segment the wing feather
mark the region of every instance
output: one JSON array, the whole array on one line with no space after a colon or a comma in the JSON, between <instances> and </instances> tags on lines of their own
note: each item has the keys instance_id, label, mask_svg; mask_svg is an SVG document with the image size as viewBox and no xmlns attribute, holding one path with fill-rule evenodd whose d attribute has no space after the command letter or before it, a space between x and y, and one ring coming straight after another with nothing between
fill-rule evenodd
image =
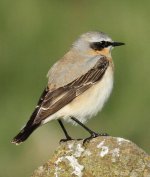
<instances>
[{"instance_id":1,"label":"wing feather","mask_svg":"<svg viewBox=\"0 0 150 177\"><path fill-rule=\"evenodd\" d=\"M48 90L48 87L43 93L38 103L38 105L31 117L32 121L32 123L36 123L37 124L41 122L41 121L45 119L49 116L53 114L65 106L73 100L78 96L84 92L88 89L94 84L101 80L109 64L109 62L106 57L102 57L96 64L96 65L85 74L80 77L76 79L72 82L64 86L52 91Z\"/></svg>"}]
</instances>

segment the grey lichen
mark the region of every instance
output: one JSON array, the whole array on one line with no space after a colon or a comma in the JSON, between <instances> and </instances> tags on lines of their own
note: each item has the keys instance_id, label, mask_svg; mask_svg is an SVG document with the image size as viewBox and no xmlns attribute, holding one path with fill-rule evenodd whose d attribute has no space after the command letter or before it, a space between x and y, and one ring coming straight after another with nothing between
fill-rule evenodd
<instances>
[{"instance_id":1,"label":"grey lichen","mask_svg":"<svg viewBox=\"0 0 150 177\"><path fill-rule=\"evenodd\" d=\"M93 139L89 142L83 145L83 141L78 141L74 140L63 143L61 143L57 150L49 161L39 168L33 173L32 177L150 177L150 156L141 149L136 145L130 141L126 140L122 138L118 138L107 136L109 137L98 137Z\"/></svg>"}]
</instances>

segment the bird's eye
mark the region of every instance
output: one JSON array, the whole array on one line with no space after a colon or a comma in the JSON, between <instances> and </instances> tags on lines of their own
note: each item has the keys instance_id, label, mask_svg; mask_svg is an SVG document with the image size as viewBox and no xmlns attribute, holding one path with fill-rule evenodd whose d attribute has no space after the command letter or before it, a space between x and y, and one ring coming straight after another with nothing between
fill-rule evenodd
<instances>
[{"instance_id":1,"label":"bird's eye","mask_svg":"<svg viewBox=\"0 0 150 177\"><path fill-rule=\"evenodd\" d=\"M101 50L111 45L111 42L107 41L102 41L100 42L95 42L90 44L90 47L95 50Z\"/></svg>"}]
</instances>

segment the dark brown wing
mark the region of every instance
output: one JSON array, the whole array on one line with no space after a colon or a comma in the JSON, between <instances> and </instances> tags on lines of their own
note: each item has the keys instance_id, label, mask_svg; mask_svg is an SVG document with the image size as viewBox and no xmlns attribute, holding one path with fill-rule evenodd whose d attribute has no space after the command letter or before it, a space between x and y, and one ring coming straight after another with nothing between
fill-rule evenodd
<instances>
[{"instance_id":1,"label":"dark brown wing","mask_svg":"<svg viewBox=\"0 0 150 177\"><path fill-rule=\"evenodd\" d=\"M59 110L85 91L100 80L104 74L109 64L109 62L106 58L105 56L98 61L94 67L85 74L80 77L76 79L72 82L68 84L53 91L49 91L48 88L44 91L38 103L38 105L31 117L30 122L38 124L49 116L53 114Z\"/></svg>"}]
</instances>

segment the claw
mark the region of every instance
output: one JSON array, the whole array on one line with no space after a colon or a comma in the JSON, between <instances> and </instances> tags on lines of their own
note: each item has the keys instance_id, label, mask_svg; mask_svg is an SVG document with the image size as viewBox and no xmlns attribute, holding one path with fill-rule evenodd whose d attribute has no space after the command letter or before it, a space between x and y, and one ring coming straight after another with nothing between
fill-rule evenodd
<instances>
[{"instance_id":1,"label":"claw","mask_svg":"<svg viewBox=\"0 0 150 177\"><path fill-rule=\"evenodd\" d=\"M66 139L62 139L61 138L60 143L69 141L74 140L72 138L68 136Z\"/></svg>"},{"instance_id":2,"label":"claw","mask_svg":"<svg viewBox=\"0 0 150 177\"><path fill-rule=\"evenodd\" d=\"M100 134L93 132L90 137L87 138L83 140L83 145L87 142L91 141L90 140L99 136L110 136L106 133L102 133Z\"/></svg>"},{"instance_id":3,"label":"claw","mask_svg":"<svg viewBox=\"0 0 150 177\"><path fill-rule=\"evenodd\" d=\"M83 145L87 142L91 141L90 140L99 136L100 135L96 133L92 133L91 136L83 140Z\"/></svg>"},{"instance_id":4,"label":"claw","mask_svg":"<svg viewBox=\"0 0 150 177\"><path fill-rule=\"evenodd\" d=\"M80 141L84 139L82 139L78 138L80 139L74 139L70 137L69 137L65 139L62 139L59 141L60 143L69 141L74 140Z\"/></svg>"}]
</instances>

